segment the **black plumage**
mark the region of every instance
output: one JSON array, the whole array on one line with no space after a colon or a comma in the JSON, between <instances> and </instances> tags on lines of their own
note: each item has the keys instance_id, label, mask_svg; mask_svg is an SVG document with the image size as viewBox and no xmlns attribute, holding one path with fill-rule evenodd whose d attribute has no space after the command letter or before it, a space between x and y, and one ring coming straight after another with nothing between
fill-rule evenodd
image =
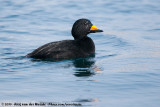
<instances>
[{"instance_id":1,"label":"black plumage","mask_svg":"<svg viewBox=\"0 0 160 107\"><path fill-rule=\"evenodd\" d=\"M93 41L89 36L88 38L87 34L92 33L98 32L102 32L102 30L97 29L93 28L95 29L92 28L93 24L87 19L78 19L73 25L71 33L74 38L74 40L67 40L52 42L44 45L38 48L32 52L26 55L26 57L30 58L45 59L56 59L54 60L61 59L69 59L81 57L86 57L90 55L95 53L95 46Z\"/></svg>"}]
</instances>

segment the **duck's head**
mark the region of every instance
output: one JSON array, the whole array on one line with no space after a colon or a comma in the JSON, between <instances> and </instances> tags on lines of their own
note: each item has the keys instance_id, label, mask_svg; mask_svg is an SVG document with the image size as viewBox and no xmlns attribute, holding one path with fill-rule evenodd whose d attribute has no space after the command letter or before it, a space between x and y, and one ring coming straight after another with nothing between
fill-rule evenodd
<instances>
[{"instance_id":1,"label":"duck's head","mask_svg":"<svg viewBox=\"0 0 160 107\"><path fill-rule=\"evenodd\" d=\"M87 36L87 34L91 33L102 32L103 32L103 31L99 29L94 25L92 24L90 20L86 19L80 19L78 20L73 24L72 31L71 31L73 36L75 40L81 39Z\"/></svg>"}]
</instances>

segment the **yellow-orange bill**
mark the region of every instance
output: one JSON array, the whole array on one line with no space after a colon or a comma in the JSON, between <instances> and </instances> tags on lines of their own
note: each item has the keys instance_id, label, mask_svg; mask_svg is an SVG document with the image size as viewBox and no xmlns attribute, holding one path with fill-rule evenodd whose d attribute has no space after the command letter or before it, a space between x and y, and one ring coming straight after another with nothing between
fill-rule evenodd
<instances>
[{"instance_id":1,"label":"yellow-orange bill","mask_svg":"<svg viewBox=\"0 0 160 107\"><path fill-rule=\"evenodd\" d=\"M98 29L95 25L91 25L93 26L89 29L92 30L98 30Z\"/></svg>"}]
</instances>

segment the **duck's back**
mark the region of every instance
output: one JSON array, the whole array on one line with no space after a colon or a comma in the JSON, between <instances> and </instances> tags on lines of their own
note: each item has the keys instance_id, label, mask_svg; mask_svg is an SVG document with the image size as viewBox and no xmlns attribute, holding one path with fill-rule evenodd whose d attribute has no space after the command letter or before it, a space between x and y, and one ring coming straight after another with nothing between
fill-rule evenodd
<instances>
[{"instance_id":1,"label":"duck's back","mask_svg":"<svg viewBox=\"0 0 160 107\"><path fill-rule=\"evenodd\" d=\"M63 40L65 41L61 41L53 42L49 43L42 46L32 52L26 55L28 56L25 57L33 58L44 59L48 58L46 59L68 59L80 57L85 57L93 53L94 53L94 49L91 53L91 51L88 51L92 48L86 49L84 49L82 45L85 45L80 43L82 42L80 42L73 40Z\"/></svg>"},{"instance_id":2,"label":"duck's back","mask_svg":"<svg viewBox=\"0 0 160 107\"><path fill-rule=\"evenodd\" d=\"M31 53L30 53L25 57L35 58L46 59L44 58L60 59L67 59L71 57L77 56L78 47L75 41L73 40L66 40L62 41L52 42L44 45L35 50Z\"/></svg>"},{"instance_id":3,"label":"duck's back","mask_svg":"<svg viewBox=\"0 0 160 107\"><path fill-rule=\"evenodd\" d=\"M66 40L54 42L49 43L42 46L38 48L32 52L26 55L26 57L32 58L45 59L68 59L80 57L85 57L89 55L94 53L95 51L95 46L91 38L87 37L82 40Z\"/></svg>"}]
</instances>

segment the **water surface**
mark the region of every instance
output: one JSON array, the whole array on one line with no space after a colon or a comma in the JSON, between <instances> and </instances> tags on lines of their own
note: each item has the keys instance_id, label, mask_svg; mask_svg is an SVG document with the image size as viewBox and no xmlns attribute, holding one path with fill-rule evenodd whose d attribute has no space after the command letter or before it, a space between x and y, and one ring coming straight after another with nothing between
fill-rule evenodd
<instances>
[{"instance_id":1,"label":"water surface","mask_svg":"<svg viewBox=\"0 0 160 107\"><path fill-rule=\"evenodd\" d=\"M68 0L63 1L55 0L22 0L20 1L0 0L0 62L0 102L38 102L79 103L86 107L159 107L160 103L160 33L160 1L158 0L110 0L100 0L96 1L90 0L78 0L74 1ZM56 62L35 60L31 59L5 59L7 58L24 56L40 46L49 42L67 39L73 39L70 32L73 23L80 18L87 18L91 20L93 24L104 31L103 33L90 34L89 36L94 40L96 47L96 54L95 58L89 58L73 60L68 60Z\"/></svg>"}]
</instances>

